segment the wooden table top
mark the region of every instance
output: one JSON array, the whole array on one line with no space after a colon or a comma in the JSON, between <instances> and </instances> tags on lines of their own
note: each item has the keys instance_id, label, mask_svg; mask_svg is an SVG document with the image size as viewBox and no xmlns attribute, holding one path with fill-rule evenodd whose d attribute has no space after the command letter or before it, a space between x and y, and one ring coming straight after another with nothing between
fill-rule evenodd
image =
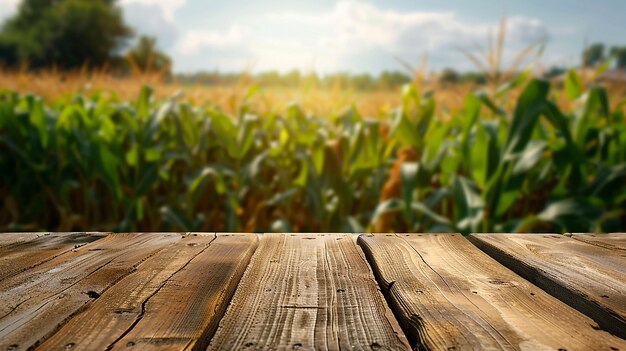
<instances>
[{"instance_id":1,"label":"wooden table top","mask_svg":"<svg viewBox=\"0 0 626 351\"><path fill-rule=\"evenodd\" d=\"M0 350L134 350L143 349L174 350L420 350L507 349L538 350L626 350L626 234L475 234L467 237L457 234L256 234L196 233L24 233L0 235Z\"/></svg>"}]
</instances>

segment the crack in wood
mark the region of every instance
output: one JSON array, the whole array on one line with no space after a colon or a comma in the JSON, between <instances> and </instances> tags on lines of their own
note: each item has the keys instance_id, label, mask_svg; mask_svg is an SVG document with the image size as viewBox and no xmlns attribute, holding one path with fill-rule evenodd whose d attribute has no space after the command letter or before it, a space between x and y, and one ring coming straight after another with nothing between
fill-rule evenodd
<instances>
[{"instance_id":1,"label":"crack in wood","mask_svg":"<svg viewBox=\"0 0 626 351\"><path fill-rule=\"evenodd\" d=\"M146 306L150 299L154 297L174 276L185 268L197 257L208 249L211 245L217 238L217 234L214 234L213 238L202 250L197 253L188 261L181 267L173 273L149 296L142 302L141 306L141 310L139 314L129 328L125 331L104 350L108 351L112 350L115 345L133 330L138 323L142 320L146 310Z\"/></svg>"}]
</instances>

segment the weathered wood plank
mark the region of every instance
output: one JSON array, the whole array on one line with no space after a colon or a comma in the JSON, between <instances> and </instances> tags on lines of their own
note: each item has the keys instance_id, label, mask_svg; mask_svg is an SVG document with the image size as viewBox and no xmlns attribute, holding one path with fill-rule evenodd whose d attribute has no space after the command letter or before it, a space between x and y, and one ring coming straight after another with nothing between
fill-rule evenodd
<instances>
[{"instance_id":1,"label":"weathered wood plank","mask_svg":"<svg viewBox=\"0 0 626 351\"><path fill-rule=\"evenodd\" d=\"M28 241L33 240L41 236L50 235L52 234L43 232L41 233L0 233L0 248L5 246Z\"/></svg>"},{"instance_id":2,"label":"weathered wood plank","mask_svg":"<svg viewBox=\"0 0 626 351\"><path fill-rule=\"evenodd\" d=\"M248 234L194 234L185 235L183 239L165 248L139 265L136 271L126 276L105 292L84 311L72 319L55 334L40 346L40 350L60 350L71 344L73 350L139 349L205 349L217 325L257 244L257 236Z\"/></svg>"},{"instance_id":3,"label":"weathered wood plank","mask_svg":"<svg viewBox=\"0 0 626 351\"><path fill-rule=\"evenodd\" d=\"M363 248L391 305L418 350L434 349L484 349L573 350L626 348L626 342L604 331L594 329L595 322L521 278L476 248L459 234L418 234L384 235L361 235L358 242Z\"/></svg>"},{"instance_id":4,"label":"weathered wood plank","mask_svg":"<svg viewBox=\"0 0 626 351\"><path fill-rule=\"evenodd\" d=\"M578 240L559 235L515 234L481 234L470 237L474 244L504 265L561 300L595 320L601 328L626 339L626 256L623 250L604 247L598 244L600 239L591 237L595 243L587 243L588 239ZM614 244L619 243L620 239L614 239Z\"/></svg>"},{"instance_id":5,"label":"weathered wood plank","mask_svg":"<svg viewBox=\"0 0 626 351\"><path fill-rule=\"evenodd\" d=\"M613 250L618 250L622 251L622 254L626 254L624 251L626 251L626 233L615 233L611 234L566 234L573 239L585 242L589 244L594 245Z\"/></svg>"},{"instance_id":6,"label":"weathered wood plank","mask_svg":"<svg viewBox=\"0 0 626 351\"><path fill-rule=\"evenodd\" d=\"M368 350L385 349L400 350L409 348L405 338L393 316L387 307L363 256L358 249L352 236L339 234L292 235L264 234L259 247L245 273L224 318L208 348L210 350L236 350L247 349L268 350L305 349L314 350L364 349Z\"/></svg>"},{"instance_id":7,"label":"weathered wood plank","mask_svg":"<svg viewBox=\"0 0 626 351\"><path fill-rule=\"evenodd\" d=\"M100 240L83 246L38 265L19 274L0 281L0 350L7 349L18 350L27 349L36 345L53 333L63 324L120 279L133 271L137 265L167 245L180 240L180 234L112 234Z\"/></svg>"},{"instance_id":8,"label":"weathered wood plank","mask_svg":"<svg viewBox=\"0 0 626 351\"><path fill-rule=\"evenodd\" d=\"M3 238L3 245L0 249L0 281L55 258L68 253L77 248L104 237L108 234L98 233L74 233L34 234L30 234L0 234Z\"/></svg>"}]
</instances>

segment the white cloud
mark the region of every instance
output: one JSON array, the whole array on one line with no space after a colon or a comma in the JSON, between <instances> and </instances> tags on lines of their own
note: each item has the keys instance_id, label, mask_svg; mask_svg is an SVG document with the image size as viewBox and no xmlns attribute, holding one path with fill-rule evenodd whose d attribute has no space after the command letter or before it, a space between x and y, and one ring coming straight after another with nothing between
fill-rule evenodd
<instances>
[{"instance_id":1,"label":"white cloud","mask_svg":"<svg viewBox=\"0 0 626 351\"><path fill-rule=\"evenodd\" d=\"M314 15L290 12L268 16L270 20L290 22L294 26L296 23L331 28L328 32L321 31L320 43L337 48L348 46L352 48L369 48L376 47L387 50L401 52L417 47L423 50L436 50L445 46L454 45L461 46L472 41L482 42L486 40L490 28L496 27L498 23L491 23L479 25L469 24L460 19L452 12L402 12L390 10L382 10L369 3L353 1L340 1L331 12ZM518 16L508 19L507 25L509 34L507 39L530 42L538 39L547 35L547 29L540 20Z\"/></svg>"},{"instance_id":2,"label":"white cloud","mask_svg":"<svg viewBox=\"0 0 626 351\"><path fill-rule=\"evenodd\" d=\"M379 70L384 67L399 68L393 57L399 57L410 62L417 62L426 51L431 58L432 68L439 69L446 66L465 68L473 68L465 56L456 49L461 48L471 48L478 44L486 43L490 30L497 30L498 22L471 25L452 12L434 12L383 10L371 4L357 1L339 1L330 11L318 13L287 12L262 15L256 21L246 22L246 35L238 36L236 44L248 48L250 54L258 64L255 68L259 70L269 69L288 70L293 68L308 69L314 68L321 71L344 70L360 71L365 70ZM507 24L507 48L505 57L535 41L548 36L548 31L545 25L537 19L516 16L510 18ZM202 46L208 51L213 46L223 45L216 37L216 32L195 31L186 36L187 42L180 47L198 48ZM184 54L202 54L202 49L184 50ZM190 45L201 43L205 45Z\"/></svg>"},{"instance_id":3,"label":"white cloud","mask_svg":"<svg viewBox=\"0 0 626 351\"><path fill-rule=\"evenodd\" d=\"M149 35L157 38L160 46L165 47L170 47L174 45L178 38L179 32L174 22L166 18L165 13L161 7L155 4L151 4L135 2L129 2L123 6L125 20L135 29L136 35Z\"/></svg>"},{"instance_id":4,"label":"white cloud","mask_svg":"<svg viewBox=\"0 0 626 351\"><path fill-rule=\"evenodd\" d=\"M161 9L166 20L173 22L175 13L179 8L186 4L187 0L121 0L120 3L121 5L136 4L140 4L150 6L156 6Z\"/></svg>"},{"instance_id":5,"label":"white cloud","mask_svg":"<svg viewBox=\"0 0 626 351\"><path fill-rule=\"evenodd\" d=\"M120 0L127 22L137 29L137 34L146 34L157 37L161 46L172 53L176 66L190 69L217 68L227 70L238 70L255 61L254 70L316 69L322 71L350 70L356 72L400 68L394 57L399 57L408 62L417 62L426 51L430 59L430 69L440 69L447 66L463 69L474 68L464 55L456 49L486 44L488 33L497 31L497 19L490 23L471 23L459 14L448 11L436 12L383 9L365 1L340 0L325 12L295 12L242 14L228 20L232 22L215 21L222 27L190 27L175 15L188 3L207 0ZM549 28L538 19L518 16L508 18L505 59L532 42L552 36L573 35L575 28ZM0 0L0 20L14 13L19 0Z\"/></svg>"},{"instance_id":6,"label":"white cloud","mask_svg":"<svg viewBox=\"0 0 626 351\"><path fill-rule=\"evenodd\" d=\"M13 15L16 11L19 0L0 0L0 21L1 21Z\"/></svg>"},{"instance_id":7,"label":"white cloud","mask_svg":"<svg viewBox=\"0 0 626 351\"><path fill-rule=\"evenodd\" d=\"M178 42L176 46L177 51L184 55L194 54L203 48L217 48L234 47L242 43L244 30L238 25L234 23L228 30L223 32L210 30L191 30L186 32Z\"/></svg>"},{"instance_id":8,"label":"white cloud","mask_svg":"<svg viewBox=\"0 0 626 351\"><path fill-rule=\"evenodd\" d=\"M4 9L5 8L10 8L8 9L14 8L16 7L19 1L20 0L0 0L0 8Z\"/></svg>"}]
</instances>

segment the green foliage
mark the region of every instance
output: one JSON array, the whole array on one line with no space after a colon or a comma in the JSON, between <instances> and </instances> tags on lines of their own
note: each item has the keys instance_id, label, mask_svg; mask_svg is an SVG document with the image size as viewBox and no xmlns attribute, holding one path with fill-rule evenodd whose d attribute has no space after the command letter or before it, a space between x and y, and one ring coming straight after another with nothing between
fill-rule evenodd
<instances>
[{"instance_id":1,"label":"green foliage","mask_svg":"<svg viewBox=\"0 0 626 351\"><path fill-rule=\"evenodd\" d=\"M569 74L563 91L551 91L547 81L529 80L525 73L500 88L496 98L477 93L468 95L462 111L452 111L449 121L437 117L433 96L421 94L413 84L404 87L402 105L384 120L367 120L352 108L339 115L320 117L307 115L295 104L280 113L253 114L245 100L236 116L227 115L211 106L193 106L176 97L156 102L149 87L142 90L137 100L127 104L100 94L76 97L71 103L58 102L47 105L34 96L6 92L0 95L0 199L0 230L88 230L281 231L358 232L374 230L381 221L392 218L393 226L382 228L389 231L461 231L513 232L518 231L622 231L626 229L626 124L622 109L610 110L606 91L598 86L584 92L574 73ZM513 110L508 112L503 103L511 86L524 87ZM553 100L565 95L575 107L570 110L560 110ZM391 191L393 164L397 163L397 192ZM398 161L402 150L418 156Z\"/></svg>"},{"instance_id":2,"label":"green foliage","mask_svg":"<svg viewBox=\"0 0 626 351\"><path fill-rule=\"evenodd\" d=\"M616 67L622 69L626 69L626 46L618 47L617 46L611 48L611 56L615 57L616 61Z\"/></svg>"},{"instance_id":3,"label":"green foliage","mask_svg":"<svg viewBox=\"0 0 626 351\"><path fill-rule=\"evenodd\" d=\"M605 45L601 43L594 43L584 50L583 55L583 65L586 67L592 67L604 61L605 59Z\"/></svg>"},{"instance_id":4,"label":"green foliage","mask_svg":"<svg viewBox=\"0 0 626 351\"><path fill-rule=\"evenodd\" d=\"M440 82L445 83L455 83L459 82L460 78L461 78L458 72L450 68L445 68L441 73L439 79Z\"/></svg>"},{"instance_id":5,"label":"green foliage","mask_svg":"<svg viewBox=\"0 0 626 351\"><path fill-rule=\"evenodd\" d=\"M16 66L24 63L34 68L55 66L65 69L80 68L84 66L99 67L114 61L116 53L133 32L124 23L120 8L116 5L114 0L22 0L16 15L5 23L0 34L0 61L9 66Z\"/></svg>"},{"instance_id":6,"label":"green foliage","mask_svg":"<svg viewBox=\"0 0 626 351\"><path fill-rule=\"evenodd\" d=\"M126 55L126 57L132 67L142 72L158 72L168 76L171 74L172 61L166 54L158 50L157 46L156 37L141 36L135 46L130 49Z\"/></svg>"},{"instance_id":7,"label":"green foliage","mask_svg":"<svg viewBox=\"0 0 626 351\"><path fill-rule=\"evenodd\" d=\"M347 87L365 91L378 89L383 90L388 90L398 88L410 82L412 78L401 72L393 71L383 71L377 76L373 76L368 73L358 74L353 74L344 72L319 75L314 72L304 74L297 70L292 70L285 73L280 73L276 71L269 71L256 74L252 77L254 81L263 86L293 87L306 86L315 86L321 88L331 89L337 87ZM242 73L226 73L214 71L210 72L181 73L176 75L176 81L185 84L225 85L239 83L242 77Z\"/></svg>"}]
</instances>

